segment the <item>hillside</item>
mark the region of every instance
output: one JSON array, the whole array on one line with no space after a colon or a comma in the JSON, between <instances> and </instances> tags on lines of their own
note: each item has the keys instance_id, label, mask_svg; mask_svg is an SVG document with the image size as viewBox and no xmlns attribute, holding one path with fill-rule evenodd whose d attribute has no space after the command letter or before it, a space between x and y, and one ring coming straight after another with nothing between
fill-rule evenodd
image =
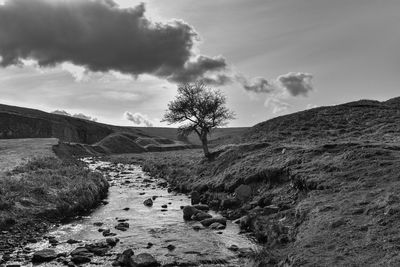
<instances>
[{"instance_id":1,"label":"hillside","mask_svg":"<svg viewBox=\"0 0 400 267\"><path fill-rule=\"evenodd\" d=\"M327 140L354 141L365 140L369 140L385 142L396 142L400 141L398 133L400 130L399 122L400 116L400 98L395 98L384 102L368 100L362 100L330 107L320 107L288 115L275 118L258 124L248 130L244 135L241 141L292 142L323 142Z\"/></svg>"},{"instance_id":2,"label":"hillside","mask_svg":"<svg viewBox=\"0 0 400 267\"><path fill-rule=\"evenodd\" d=\"M57 138L62 142L60 145L63 153L71 153L77 155L107 153L136 153L148 151L155 151L174 150L192 147L200 144L198 137L193 134L183 141L178 136L176 128L149 127L125 127L109 125L77 118L44 112L39 110L5 105L0 105L0 139L31 138ZM225 128L223 129L216 129L212 134L210 140L210 146L226 143L239 138L240 134L247 128Z\"/></svg>"},{"instance_id":3,"label":"hillside","mask_svg":"<svg viewBox=\"0 0 400 267\"><path fill-rule=\"evenodd\" d=\"M363 100L335 106L317 108L279 117L259 124L247 130L242 137L241 142L219 147L213 151L214 160L204 160L200 151L183 151L178 154L168 152L152 154L133 155L129 158L116 158L117 161L143 162L144 168L153 174L167 178L173 189L184 192L195 190L201 193L202 200L232 219L240 218L240 224L244 231L249 230L267 247L256 256L261 266L400 266L400 259L398 255L400 218L400 97L383 102ZM239 201L238 196L243 196L243 186L250 186L251 192L245 200Z\"/></svg>"}]
</instances>

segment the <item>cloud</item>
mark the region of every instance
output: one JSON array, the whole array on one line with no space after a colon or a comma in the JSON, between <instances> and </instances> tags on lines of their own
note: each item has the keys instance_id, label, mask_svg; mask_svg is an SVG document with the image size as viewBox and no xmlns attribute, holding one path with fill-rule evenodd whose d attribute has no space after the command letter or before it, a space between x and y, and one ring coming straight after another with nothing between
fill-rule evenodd
<instances>
[{"instance_id":1,"label":"cloud","mask_svg":"<svg viewBox=\"0 0 400 267\"><path fill-rule=\"evenodd\" d=\"M60 115L62 115L77 118L92 121L97 121L97 118L91 117L86 115L82 113L73 114L73 115L69 113L64 110L56 110L50 113Z\"/></svg>"},{"instance_id":2,"label":"cloud","mask_svg":"<svg viewBox=\"0 0 400 267\"><path fill-rule=\"evenodd\" d=\"M78 113L71 116L77 118L78 118L91 121L97 121L97 118L93 118L82 113Z\"/></svg>"},{"instance_id":3,"label":"cloud","mask_svg":"<svg viewBox=\"0 0 400 267\"><path fill-rule=\"evenodd\" d=\"M285 111L291 107L291 105L290 104L285 102L278 98L276 98L270 97L272 98L267 98L265 102L264 101L264 106L268 108L271 108L273 114L281 113L281 112Z\"/></svg>"},{"instance_id":4,"label":"cloud","mask_svg":"<svg viewBox=\"0 0 400 267\"><path fill-rule=\"evenodd\" d=\"M277 89L274 84L266 79L261 77L257 77L251 80L247 79L244 75L239 74L237 75L236 76L236 80L242 85L245 90L250 92L257 93L271 93L277 90Z\"/></svg>"},{"instance_id":5,"label":"cloud","mask_svg":"<svg viewBox=\"0 0 400 267\"><path fill-rule=\"evenodd\" d=\"M71 116L72 115L64 110L56 110L50 113L54 114L67 116Z\"/></svg>"},{"instance_id":6,"label":"cloud","mask_svg":"<svg viewBox=\"0 0 400 267\"><path fill-rule=\"evenodd\" d=\"M217 74L226 69L227 65L223 57L212 57L195 54L194 49L199 37L193 27L181 20L174 20L167 22L154 22L145 16L145 5L141 4L132 8L122 9L112 0L79 0L61 1L39 0L11 0L0 6L0 66L21 65L24 59L36 60L39 67L51 67L59 64L68 63L64 68L70 70L78 80L82 79L83 71L70 66L78 66L94 72L103 72L114 71L135 76L143 74L151 74L178 83L203 79L211 83L221 83L229 81L226 76L224 80Z\"/></svg>"},{"instance_id":7,"label":"cloud","mask_svg":"<svg viewBox=\"0 0 400 267\"><path fill-rule=\"evenodd\" d=\"M308 96L308 92L313 91L313 86L311 82L313 77L311 74L307 73L298 72L298 73L291 72L286 74L278 76L275 80L271 80L271 81L261 77L257 77L250 80L240 73L235 76L237 82L241 84L245 90L251 92L255 93L274 94L287 94L294 97L301 96Z\"/></svg>"},{"instance_id":8,"label":"cloud","mask_svg":"<svg viewBox=\"0 0 400 267\"><path fill-rule=\"evenodd\" d=\"M318 105L312 104L307 104L306 109L311 109L319 107Z\"/></svg>"},{"instance_id":9,"label":"cloud","mask_svg":"<svg viewBox=\"0 0 400 267\"><path fill-rule=\"evenodd\" d=\"M279 76L277 79L280 83L283 88L292 96L307 96L309 92L313 90L313 87L311 81L313 77L311 74L298 72L298 73L291 72L284 75Z\"/></svg>"},{"instance_id":10,"label":"cloud","mask_svg":"<svg viewBox=\"0 0 400 267\"><path fill-rule=\"evenodd\" d=\"M209 83L214 84L223 84L231 80L228 76L221 74L216 74L216 79L209 75L208 76L205 74L219 73L217 72L223 71L227 68L227 64L225 59L221 56L211 58L206 56L200 55L188 61L184 64L183 68L179 69L172 70L167 67L161 69L158 73L161 76L165 76L169 80L178 83L185 83L197 80L202 80Z\"/></svg>"},{"instance_id":11,"label":"cloud","mask_svg":"<svg viewBox=\"0 0 400 267\"><path fill-rule=\"evenodd\" d=\"M61 64L61 69L62 69L69 72L74 78L77 81L82 81L87 73L86 69L84 67L78 66L75 65L68 62L66 62Z\"/></svg>"},{"instance_id":12,"label":"cloud","mask_svg":"<svg viewBox=\"0 0 400 267\"><path fill-rule=\"evenodd\" d=\"M132 113L127 111L124 113L124 117L128 120L134 123L134 124L138 126L142 126L144 125L148 127L153 127L153 124L149 118L145 115L137 112L132 114Z\"/></svg>"}]
</instances>

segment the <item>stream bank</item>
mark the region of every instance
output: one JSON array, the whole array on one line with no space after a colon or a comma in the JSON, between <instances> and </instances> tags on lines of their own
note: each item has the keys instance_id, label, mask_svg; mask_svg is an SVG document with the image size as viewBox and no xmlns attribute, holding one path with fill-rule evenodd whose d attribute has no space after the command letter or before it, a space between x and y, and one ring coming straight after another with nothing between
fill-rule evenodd
<instances>
[{"instance_id":1,"label":"stream bank","mask_svg":"<svg viewBox=\"0 0 400 267\"><path fill-rule=\"evenodd\" d=\"M167 190L167 182L162 179L156 179L143 172L140 166L136 164L111 163L92 159L85 160L91 169L99 171L104 174L110 184L109 193L103 204L87 216L79 217L69 222L53 227L41 241L29 244L23 249L30 252L25 254L29 261L34 261L41 266L72 266L79 263L91 266L107 266L116 265L121 253L131 250L135 254L131 258L136 261L138 257L152 256L160 266L248 266L252 261L246 257L259 248L246 233L239 234L240 230L238 226L229 221L226 222L226 228L218 230L204 227L197 221L184 221L182 207L190 205L191 201L186 195L173 192ZM151 198L152 205L143 204ZM208 212L214 217L219 216L213 212ZM47 262L46 255L49 257Z\"/></svg>"}]
</instances>

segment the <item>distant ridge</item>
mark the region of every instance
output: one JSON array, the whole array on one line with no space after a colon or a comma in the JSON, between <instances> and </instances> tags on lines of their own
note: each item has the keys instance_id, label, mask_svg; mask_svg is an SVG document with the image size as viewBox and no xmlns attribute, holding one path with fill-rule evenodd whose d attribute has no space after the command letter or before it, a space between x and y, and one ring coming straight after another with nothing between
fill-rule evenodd
<instances>
[{"instance_id":1,"label":"distant ridge","mask_svg":"<svg viewBox=\"0 0 400 267\"><path fill-rule=\"evenodd\" d=\"M63 148L73 151L78 154L93 153L136 153L148 151L160 151L186 148L201 144L196 136L192 135L184 140L178 137L177 128L155 127L131 127L115 126L68 116L50 113L34 109L5 105L0 103L0 139L31 138L57 138L64 143L73 143L71 144L64 144ZM223 129L217 129L211 134L210 144L214 145L225 143L239 137L246 128L227 128Z\"/></svg>"}]
</instances>

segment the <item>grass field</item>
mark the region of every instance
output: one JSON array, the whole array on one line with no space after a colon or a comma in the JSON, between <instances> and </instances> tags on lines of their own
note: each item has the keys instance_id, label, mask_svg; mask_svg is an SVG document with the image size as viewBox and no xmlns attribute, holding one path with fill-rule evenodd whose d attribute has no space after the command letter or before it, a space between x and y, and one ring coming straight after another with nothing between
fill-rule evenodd
<instances>
[{"instance_id":1,"label":"grass field","mask_svg":"<svg viewBox=\"0 0 400 267\"><path fill-rule=\"evenodd\" d=\"M58 144L58 139L54 138L32 138L30 139L6 139L0 140L0 172L3 172L11 170L17 166L26 163L30 160L34 158L47 157L56 157L52 149L52 146Z\"/></svg>"}]
</instances>

